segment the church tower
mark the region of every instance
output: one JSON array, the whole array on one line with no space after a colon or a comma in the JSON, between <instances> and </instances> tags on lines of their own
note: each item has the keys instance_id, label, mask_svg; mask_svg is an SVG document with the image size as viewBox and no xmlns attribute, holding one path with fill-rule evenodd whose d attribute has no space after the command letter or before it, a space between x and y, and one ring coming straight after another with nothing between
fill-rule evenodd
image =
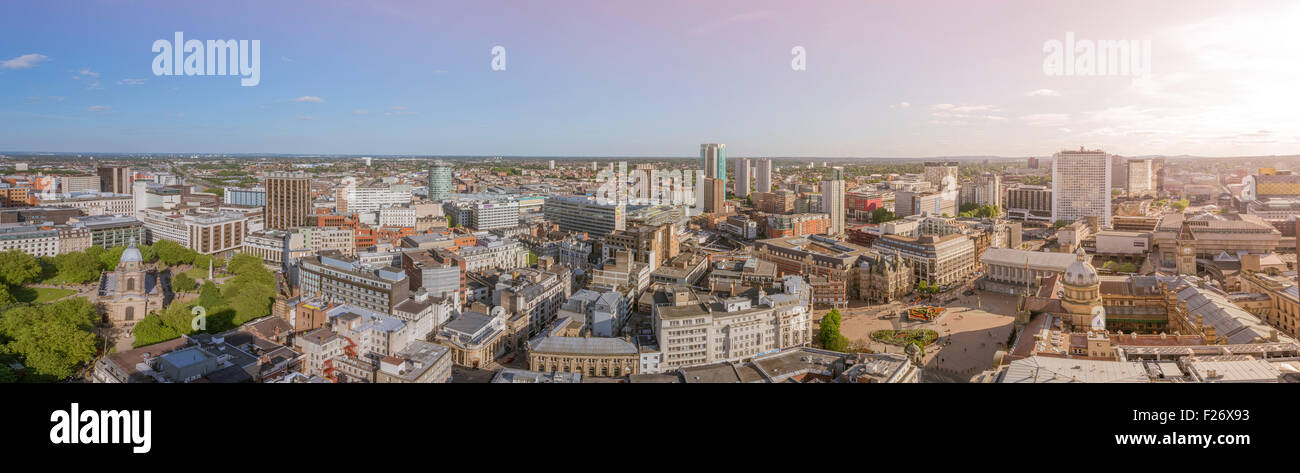
<instances>
[{"instance_id":1,"label":"church tower","mask_svg":"<svg viewBox=\"0 0 1300 473\"><path fill-rule=\"evenodd\" d=\"M130 294L135 295L141 295L145 293L146 274L141 253L136 246L133 238L122 254L116 269L117 293L124 295Z\"/></svg>"},{"instance_id":2,"label":"church tower","mask_svg":"<svg viewBox=\"0 0 1300 473\"><path fill-rule=\"evenodd\" d=\"M1176 258L1176 273L1179 275L1196 275L1196 247L1194 235L1187 220L1184 220L1176 240L1177 253Z\"/></svg>"}]
</instances>

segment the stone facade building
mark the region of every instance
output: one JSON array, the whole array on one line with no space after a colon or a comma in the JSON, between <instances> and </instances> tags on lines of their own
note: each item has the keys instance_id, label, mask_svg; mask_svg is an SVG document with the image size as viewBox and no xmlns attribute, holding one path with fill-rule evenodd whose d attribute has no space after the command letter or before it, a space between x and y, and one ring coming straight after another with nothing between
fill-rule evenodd
<instances>
[{"instance_id":1,"label":"stone facade building","mask_svg":"<svg viewBox=\"0 0 1300 473\"><path fill-rule=\"evenodd\" d=\"M170 293L159 279L157 271L151 268L146 268L141 254L133 240L123 252L115 271L105 272L101 275L96 301L105 319L111 326L130 330L151 311L163 308L170 298Z\"/></svg>"},{"instance_id":2,"label":"stone facade building","mask_svg":"<svg viewBox=\"0 0 1300 473\"><path fill-rule=\"evenodd\" d=\"M911 265L907 260L895 254L882 254L873 256L864 256L859 263L858 292L861 298L872 304L884 304L898 299L912 292L915 282Z\"/></svg>"},{"instance_id":3,"label":"stone facade building","mask_svg":"<svg viewBox=\"0 0 1300 473\"><path fill-rule=\"evenodd\" d=\"M590 377L622 377L639 373L639 351L635 344L623 338L545 336L533 340L530 344L528 357L530 370L547 373L558 372L577 373Z\"/></svg>"}]
</instances>

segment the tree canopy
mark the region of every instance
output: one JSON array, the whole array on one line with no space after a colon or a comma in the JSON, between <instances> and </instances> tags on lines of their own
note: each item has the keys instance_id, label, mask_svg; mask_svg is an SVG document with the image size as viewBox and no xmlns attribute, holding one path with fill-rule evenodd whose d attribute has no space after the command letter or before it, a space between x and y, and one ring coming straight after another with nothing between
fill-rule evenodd
<instances>
[{"instance_id":1,"label":"tree canopy","mask_svg":"<svg viewBox=\"0 0 1300 473\"><path fill-rule=\"evenodd\" d=\"M36 258L19 250L11 250L0 253L0 281L10 286L17 286L38 280L42 271L41 266Z\"/></svg>"},{"instance_id":2,"label":"tree canopy","mask_svg":"<svg viewBox=\"0 0 1300 473\"><path fill-rule=\"evenodd\" d=\"M53 380L65 379L75 374L79 365L92 361L97 352L98 338L93 330L99 316L94 306L86 298L76 297L38 306L17 306L0 314L0 338L5 341L0 351L20 357L24 365L37 377Z\"/></svg>"},{"instance_id":3,"label":"tree canopy","mask_svg":"<svg viewBox=\"0 0 1300 473\"><path fill-rule=\"evenodd\" d=\"M840 333L840 327L842 320L841 315L837 309L833 309L821 319L819 328L818 339L824 349L841 352L848 350L850 343L848 339Z\"/></svg>"}]
</instances>

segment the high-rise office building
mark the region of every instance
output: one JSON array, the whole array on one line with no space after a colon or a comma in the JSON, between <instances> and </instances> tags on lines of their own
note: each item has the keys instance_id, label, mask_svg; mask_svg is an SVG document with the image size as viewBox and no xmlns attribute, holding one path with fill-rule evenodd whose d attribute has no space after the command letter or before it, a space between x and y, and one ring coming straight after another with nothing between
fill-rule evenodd
<instances>
[{"instance_id":1,"label":"high-rise office building","mask_svg":"<svg viewBox=\"0 0 1300 473\"><path fill-rule=\"evenodd\" d=\"M127 194L131 193L131 181L132 174L129 167L121 166L104 166L97 168L97 174L99 178L99 190L103 192L108 192L122 194Z\"/></svg>"},{"instance_id":2,"label":"high-rise office building","mask_svg":"<svg viewBox=\"0 0 1300 473\"><path fill-rule=\"evenodd\" d=\"M845 205L846 199L843 167L833 167L831 177L827 180L823 180L822 187L823 204L826 213L830 214L830 227L827 232L828 235L843 235L845 227Z\"/></svg>"},{"instance_id":3,"label":"high-rise office building","mask_svg":"<svg viewBox=\"0 0 1300 473\"><path fill-rule=\"evenodd\" d=\"M1112 167L1110 157L1102 150L1085 150L1081 147L1078 151L1069 150L1056 153L1052 161L1052 221L1064 220L1072 222L1082 217L1095 216L1105 225L1109 226L1111 214L1111 195L1110 188Z\"/></svg>"},{"instance_id":4,"label":"high-rise office building","mask_svg":"<svg viewBox=\"0 0 1300 473\"><path fill-rule=\"evenodd\" d=\"M749 196L750 184L750 180L751 160L742 158L737 163L734 187L733 191L736 197L743 198Z\"/></svg>"},{"instance_id":5,"label":"high-rise office building","mask_svg":"<svg viewBox=\"0 0 1300 473\"><path fill-rule=\"evenodd\" d=\"M431 166L428 173L428 196L431 201L438 201L448 199L452 193L452 167L449 163L442 161L435 161Z\"/></svg>"},{"instance_id":6,"label":"high-rise office building","mask_svg":"<svg viewBox=\"0 0 1300 473\"><path fill-rule=\"evenodd\" d=\"M757 164L756 171L756 191L762 193L771 192L771 159L760 159Z\"/></svg>"},{"instance_id":7,"label":"high-rise office building","mask_svg":"<svg viewBox=\"0 0 1300 473\"><path fill-rule=\"evenodd\" d=\"M301 172L271 172L266 175L264 187L266 191L265 227L269 229L288 229L300 226L306 225L307 217L310 212L312 202L310 177L306 174Z\"/></svg>"},{"instance_id":8,"label":"high-rise office building","mask_svg":"<svg viewBox=\"0 0 1300 473\"><path fill-rule=\"evenodd\" d=\"M705 177L710 178L716 178L721 180L724 187L726 182L726 144L707 143L700 145L701 164L705 172Z\"/></svg>"},{"instance_id":9,"label":"high-rise office building","mask_svg":"<svg viewBox=\"0 0 1300 473\"><path fill-rule=\"evenodd\" d=\"M615 231L626 229L626 202L620 200L615 203L604 203L593 197L579 195L575 196L549 196L544 203L543 210L546 219L556 224L562 231L573 232L584 232L593 238L602 238Z\"/></svg>"}]
</instances>

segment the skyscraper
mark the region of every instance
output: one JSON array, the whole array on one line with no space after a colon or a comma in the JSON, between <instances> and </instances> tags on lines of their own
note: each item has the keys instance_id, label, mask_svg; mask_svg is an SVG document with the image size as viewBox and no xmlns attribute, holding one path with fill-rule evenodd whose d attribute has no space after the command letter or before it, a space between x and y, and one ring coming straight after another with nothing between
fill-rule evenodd
<instances>
[{"instance_id":1,"label":"skyscraper","mask_svg":"<svg viewBox=\"0 0 1300 473\"><path fill-rule=\"evenodd\" d=\"M756 191L762 193L771 192L771 159L760 159L757 164L756 173Z\"/></svg>"},{"instance_id":2,"label":"skyscraper","mask_svg":"<svg viewBox=\"0 0 1300 473\"><path fill-rule=\"evenodd\" d=\"M705 143L700 145L701 165L705 172L705 177L720 179L724 188L726 181L726 144Z\"/></svg>"},{"instance_id":3,"label":"skyscraper","mask_svg":"<svg viewBox=\"0 0 1300 473\"><path fill-rule=\"evenodd\" d=\"M448 199L452 193L452 167L449 163L442 161L435 161L429 169L428 176L428 196L431 201L438 201Z\"/></svg>"},{"instance_id":4,"label":"skyscraper","mask_svg":"<svg viewBox=\"0 0 1300 473\"><path fill-rule=\"evenodd\" d=\"M131 181L132 174L130 168L125 166L103 166L97 168L97 173L100 183L99 190L103 192L109 192L121 194L128 194L132 192Z\"/></svg>"},{"instance_id":5,"label":"skyscraper","mask_svg":"<svg viewBox=\"0 0 1300 473\"><path fill-rule=\"evenodd\" d=\"M733 191L736 197L743 198L749 196L750 184L750 178L751 160L742 158L737 163L734 187Z\"/></svg>"},{"instance_id":6,"label":"skyscraper","mask_svg":"<svg viewBox=\"0 0 1300 473\"><path fill-rule=\"evenodd\" d=\"M1064 220L1071 222L1083 217L1092 216L1098 217L1102 225L1109 227L1111 212L1111 196L1110 189L1112 167L1110 157L1102 150L1084 150L1081 146L1078 151L1067 150L1054 154L1052 162L1052 221Z\"/></svg>"},{"instance_id":7,"label":"skyscraper","mask_svg":"<svg viewBox=\"0 0 1300 473\"><path fill-rule=\"evenodd\" d=\"M704 212L709 213L721 213L725 208L725 181L715 178L706 178L704 184Z\"/></svg>"},{"instance_id":8,"label":"skyscraper","mask_svg":"<svg viewBox=\"0 0 1300 473\"><path fill-rule=\"evenodd\" d=\"M827 234L835 236L844 234L845 226L845 206L846 200L843 167L833 167L831 178L822 181L822 189L823 205L830 216L830 227Z\"/></svg>"},{"instance_id":9,"label":"skyscraper","mask_svg":"<svg viewBox=\"0 0 1300 473\"><path fill-rule=\"evenodd\" d=\"M265 181L266 195L265 226L270 229L287 229L306 225L306 221L311 208L311 187L310 178L307 174L300 172L272 172L267 174Z\"/></svg>"}]
</instances>

